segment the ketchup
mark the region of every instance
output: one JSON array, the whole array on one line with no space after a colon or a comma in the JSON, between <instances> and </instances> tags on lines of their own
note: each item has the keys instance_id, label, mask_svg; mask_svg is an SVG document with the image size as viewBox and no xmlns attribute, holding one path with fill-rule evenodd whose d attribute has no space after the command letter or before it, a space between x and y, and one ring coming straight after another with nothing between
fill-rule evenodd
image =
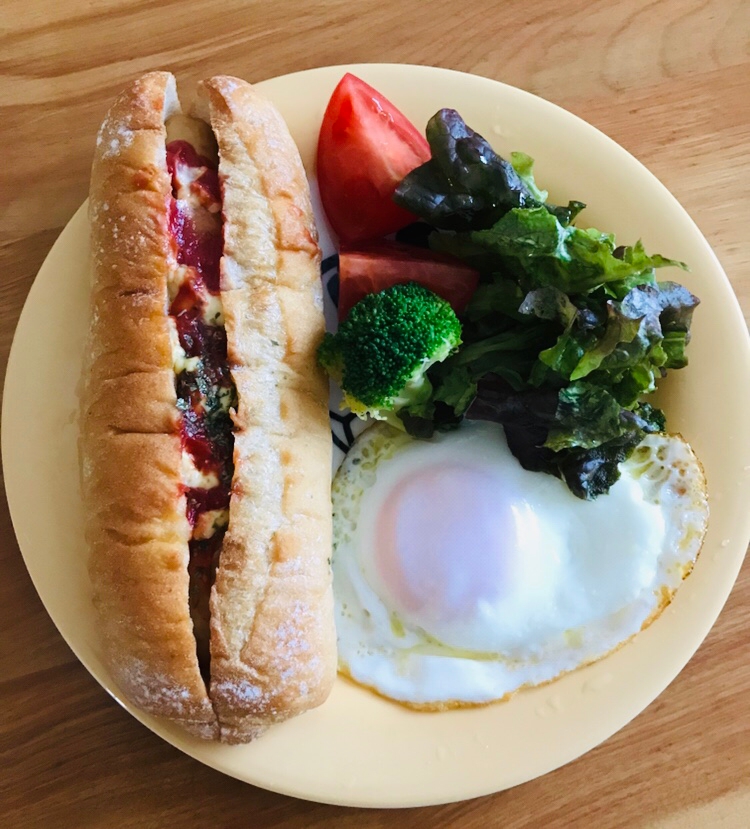
<instances>
[{"instance_id":1,"label":"ketchup","mask_svg":"<svg viewBox=\"0 0 750 829\"><path fill-rule=\"evenodd\" d=\"M176 375L177 402L181 412L181 445L195 469L203 475L209 486L185 486L187 519L195 529L203 513L228 509L233 468L233 434L229 408L236 396L228 365L226 331L218 315L206 320L206 304L209 297L220 294L220 262L223 250L221 218L221 192L216 162L201 155L186 141L172 141L167 146L167 166L172 178L173 197L170 205L169 226L176 263L184 267L183 279L168 311L174 321L180 345L188 359L197 357ZM189 542L189 601L201 670L206 678L209 673L209 600L226 528L223 520L210 520Z\"/></svg>"},{"instance_id":2,"label":"ketchup","mask_svg":"<svg viewBox=\"0 0 750 829\"><path fill-rule=\"evenodd\" d=\"M197 152L189 142L182 140L177 140L169 143L167 147L167 167L174 183L175 179L179 174L178 166L183 166L187 168L205 168L201 176L194 181L191 186L196 193L204 193L207 200L215 204L221 205L221 192L216 164L210 159L197 153Z\"/></svg>"},{"instance_id":3,"label":"ketchup","mask_svg":"<svg viewBox=\"0 0 750 829\"><path fill-rule=\"evenodd\" d=\"M181 201L173 200L170 209L170 232L177 245L177 260L179 264L186 265L197 269L211 293L218 294L220 290L219 277L219 265L223 248L223 240L221 234L203 233L199 232L190 213Z\"/></svg>"},{"instance_id":4,"label":"ketchup","mask_svg":"<svg viewBox=\"0 0 750 829\"><path fill-rule=\"evenodd\" d=\"M174 198L171 203L169 216L170 232L176 244L177 263L189 266L197 270L211 293L218 294L220 290L219 273L219 264L223 248L223 241L220 225L214 223L213 232L206 231L207 222L202 222L200 228L196 226L196 218L202 218L201 211L185 200ZM172 178L173 193L176 197L184 181L189 181L189 193L208 214L220 212L221 192L216 164L206 157L199 155L188 141L178 140L167 144L167 167Z\"/></svg>"},{"instance_id":5,"label":"ketchup","mask_svg":"<svg viewBox=\"0 0 750 829\"><path fill-rule=\"evenodd\" d=\"M230 490L229 486L224 483L209 489L203 488L189 488L186 490L187 506L187 514L191 524L195 524L197 516L201 513L210 510L224 509L229 505Z\"/></svg>"}]
</instances>

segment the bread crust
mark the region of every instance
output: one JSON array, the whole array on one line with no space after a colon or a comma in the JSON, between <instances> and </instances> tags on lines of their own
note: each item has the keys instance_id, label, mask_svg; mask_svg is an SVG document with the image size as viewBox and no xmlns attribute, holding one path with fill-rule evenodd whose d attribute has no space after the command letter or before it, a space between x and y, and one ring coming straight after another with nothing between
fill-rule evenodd
<instances>
[{"instance_id":1,"label":"bread crust","mask_svg":"<svg viewBox=\"0 0 750 829\"><path fill-rule=\"evenodd\" d=\"M189 526L182 487L180 427L169 333L167 280L172 242L167 221L172 184L166 167L164 121L179 109L172 75L156 72L137 80L117 98L100 129L92 172L90 203L93 272L90 331L82 383L80 455L90 574L102 641L103 658L123 694L144 711L172 719L200 737L246 743L272 724L320 704L330 692L336 668L331 575L330 443L326 382L314 359L323 328L317 240L304 170L282 117L250 85L232 78L214 78L200 86L196 113L211 123L220 147L225 247L220 273L230 366L238 394L230 517L212 597L210 698L199 669L188 601Z\"/></svg>"},{"instance_id":2,"label":"bread crust","mask_svg":"<svg viewBox=\"0 0 750 829\"><path fill-rule=\"evenodd\" d=\"M219 76L199 85L195 112L210 122L218 143L224 194L224 251L221 284L230 366L240 402L235 415L235 468L229 521L211 601L211 695L221 724L222 738L233 742L243 731L286 719L325 701L337 671L330 564L331 536L330 476L331 444L327 405L328 384L314 356L324 331L319 250L307 183L297 150L279 113L251 85L233 78Z\"/></svg>"},{"instance_id":3,"label":"bread crust","mask_svg":"<svg viewBox=\"0 0 750 829\"><path fill-rule=\"evenodd\" d=\"M152 72L131 84L114 102L98 134L90 188L91 237L94 277L91 298L91 321L82 386L81 425L82 490L89 550L89 569L104 658L123 694L144 711L180 721L189 729L203 737L218 737L216 716L199 672L188 602L188 542L191 531L185 513L185 497L181 493L181 454L178 416L167 315L167 277L171 244L167 219L171 187L164 154L164 118L179 107L172 75Z\"/></svg>"}]
</instances>

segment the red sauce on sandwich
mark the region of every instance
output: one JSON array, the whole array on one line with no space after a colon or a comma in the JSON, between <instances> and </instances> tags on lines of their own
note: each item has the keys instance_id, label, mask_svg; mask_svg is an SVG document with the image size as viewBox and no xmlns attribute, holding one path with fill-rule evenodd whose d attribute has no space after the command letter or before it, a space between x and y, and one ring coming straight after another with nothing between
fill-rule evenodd
<instances>
[{"instance_id":1,"label":"red sauce on sandwich","mask_svg":"<svg viewBox=\"0 0 750 829\"><path fill-rule=\"evenodd\" d=\"M173 244L176 279L172 280L172 298L169 310L184 357L176 372L177 404L181 411L181 438L182 448L195 472L186 474L186 512L194 532L189 543L190 609L196 637L199 662L204 676L208 675L209 647L209 600L225 531L233 470L233 435L230 408L236 407L236 391L228 368L226 331L223 324L220 302L211 299L220 295L220 263L223 247L221 216L221 192L216 162L198 154L189 142L179 140L167 144L167 166L172 179L172 198L169 215L169 227Z\"/></svg>"}]
</instances>

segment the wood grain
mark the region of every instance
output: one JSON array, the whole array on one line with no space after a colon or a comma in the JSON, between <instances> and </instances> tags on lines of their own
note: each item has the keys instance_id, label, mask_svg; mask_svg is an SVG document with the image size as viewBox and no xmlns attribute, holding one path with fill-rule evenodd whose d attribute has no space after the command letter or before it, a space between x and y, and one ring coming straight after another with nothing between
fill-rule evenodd
<instances>
[{"instance_id":1,"label":"wood grain","mask_svg":"<svg viewBox=\"0 0 750 829\"><path fill-rule=\"evenodd\" d=\"M5 0L0 8L0 154L2 158L0 220L0 362L4 367L18 315L34 276L56 236L86 195L94 135L111 96L130 78L150 68L167 68L189 83L218 71L255 80L320 65L368 61L431 64L482 74L530 90L577 113L613 137L652 169L686 207L718 253L747 315L750 310L750 281L747 230L750 218L750 4L743 0L593 0L536 0L401 3L394 0L302 0L283 2L116 0ZM141 827L231 825L318 827L545 827L738 827L750 826L750 676L747 629L750 603L750 568L745 566L725 610L703 646L672 685L635 721L594 751L557 772L508 792L460 804L397 813L378 810L356 811L294 801L229 779L187 758L151 734L111 701L73 657L47 616L25 572L4 502L0 514L0 618L4 630L0 642L0 811L4 827Z\"/></svg>"}]
</instances>

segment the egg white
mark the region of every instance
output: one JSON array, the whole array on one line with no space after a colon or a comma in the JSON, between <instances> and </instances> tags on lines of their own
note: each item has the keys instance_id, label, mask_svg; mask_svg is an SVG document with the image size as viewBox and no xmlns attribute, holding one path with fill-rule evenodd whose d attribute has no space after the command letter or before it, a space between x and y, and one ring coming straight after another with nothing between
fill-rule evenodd
<instances>
[{"instance_id":1,"label":"egg white","mask_svg":"<svg viewBox=\"0 0 750 829\"><path fill-rule=\"evenodd\" d=\"M649 435L621 467L622 476L608 494L588 503L576 498L558 478L524 470L508 449L501 426L487 423L465 423L459 430L420 442L380 422L361 434L337 472L333 486L334 542L333 565L340 670L357 682L399 702L427 709L486 703L503 698L522 687L540 684L608 654L659 615L691 568L702 543L708 516L705 481L700 465L687 443L677 436ZM431 561L400 559L412 588L428 597L411 603L375 564L383 543L383 521L392 492L421 473L431 502L420 503L418 487L411 486L404 502L429 519L425 538L417 539L402 501L399 522L406 523L408 540ZM462 498L481 517L478 528L461 521ZM503 527L493 527L495 503L498 515L513 527L513 542L508 542ZM463 478L480 482L480 489L466 494ZM506 561L499 561L495 548L505 545ZM451 521L459 527L451 537Z\"/></svg>"}]
</instances>

